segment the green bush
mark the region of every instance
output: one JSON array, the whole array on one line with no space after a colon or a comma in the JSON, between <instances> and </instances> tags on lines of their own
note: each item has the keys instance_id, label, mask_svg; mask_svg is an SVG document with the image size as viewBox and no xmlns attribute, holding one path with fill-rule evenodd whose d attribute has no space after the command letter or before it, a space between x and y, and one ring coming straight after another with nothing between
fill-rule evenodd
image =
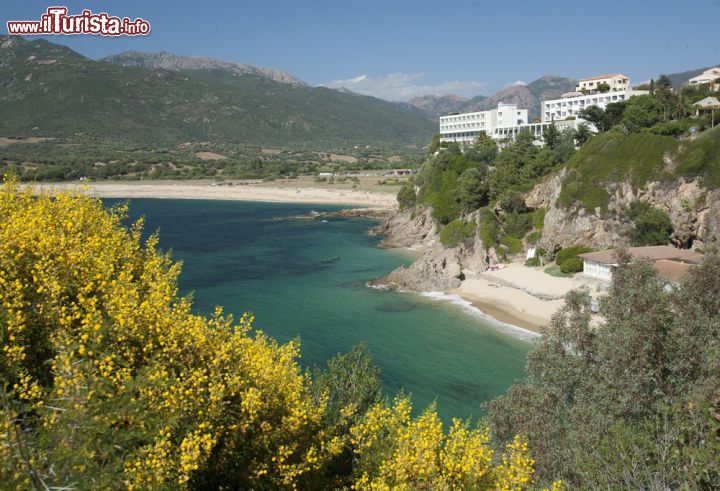
<instances>
[{"instance_id":1,"label":"green bush","mask_svg":"<svg viewBox=\"0 0 720 491\"><path fill-rule=\"evenodd\" d=\"M562 272L560 266L556 265L555 265L545 268L544 271L545 273L555 277L566 277L571 276L571 274L567 274Z\"/></svg>"},{"instance_id":2,"label":"green bush","mask_svg":"<svg viewBox=\"0 0 720 491\"><path fill-rule=\"evenodd\" d=\"M555 256L555 261L557 264L561 264L568 259L577 257L581 254L592 252L591 248L583 246L574 246L558 251Z\"/></svg>"},{"instance_id":3,"label":"green bush","mask_svg":"<svg viewBox=\"0 0 720 491\"><path fill-rule=\"evenodd\" d=\"M498 237L500 232L495 215L489 211L485 211L482 215L479 234L485 248L489 248L495 246L498 242Z\"/></svg>"},{"instance_id":4,"label":"green bush","mask_svg":"<svg viewBox=\"0 0 720 491\"><path fill-rule=\"evenodd\" d=\"M475 223L469 223L459 219L456 219L443 227L440 232L439 237L442 244L447 247L455 247L463 240L470 237L475 233L476 227Z\"/></svg>"},{"instance_id":5,"label":"green bush","mask_svg":"<svg viewBox=\"0 0 720 491\"><path fill-rule=\"evenodd\" d=\"M546 211L544 208L538 208L532 212L532 225L534 229L541 230L544 228L544 222Z\"/></svg>"},{"instance_id":6,"label":"green bush","mask_svg":"<svg viewBox=\"0 0 720 491\"><path fill-rule=\"evenodd\" d=\"M412 182L406 182L400 189L397 196L397 200L399 204L401 209L404 209L414 207L416 203L416 197L414 185Z\"/></svg>"},{"instance_id":7,"label":"green bush","mask_svg":"<svg viewBox=\"0 0 720 491\"><path fill-rule=\"evenodd\" d=\"M560 269L562 273L568 274L580 272L583 270L583 262L581 258L574 256L576 257L571 257L559 263Z\"/></svg>"},{"instance_id":8,"label":"green bush","mask_svg":"<svg viewBox=\"0 0 720 491\"><path fill-rule=\"evenodd\" d=\"M540 259L537 257L532 257L534 258L527 259L525 262L525 266L530 267L540 267L541 265Z\"/></svg>"},{"instance_id":9,"label":"green bush","mask_svg":"<svg viewBox=\"0 0 720 491\"><path fill-rule=\"evenodd\" d=\"M527 235L526 239L527 243L532 245L537 244L537 243L540 239L542 236L542 231L540 230L536 230Z\"/></svg>"},{"instance_id":10,"label":"green bush","mask_svg":"<svg viewBox=\"0 0 720 491\"><path fill-rule=\"evenodd\" d=\"M673 231L673 226L670 218L664 211L652 208L635 218L634 223L634 227L630 234L631 242L634 246L666 245L669 241L669 238Z\"/></svg>"},{"instance_id":11,"label":"green bush","mask_svg":"<svg viewBox=\"0 0 720 491\"><path fill-rule=\"evenodd\" d=\"M522 238L532 227L532 216L528 213L521 213L513 212L506 215L504 218L503 228L506 234L518 238Z\"/></svg>"},{"instance_id":12,"label":"green bush","mask_svg":"<svg viewBox=\"0 0 720 491\"><path fill-rule=\"evenodd\" d=\"M523 245L522 240L515 237L508 235L504 235L501 240L501 244L507 247L508 253L513 254L520 253L523 249Z\"/></svg>"}]
</instances>

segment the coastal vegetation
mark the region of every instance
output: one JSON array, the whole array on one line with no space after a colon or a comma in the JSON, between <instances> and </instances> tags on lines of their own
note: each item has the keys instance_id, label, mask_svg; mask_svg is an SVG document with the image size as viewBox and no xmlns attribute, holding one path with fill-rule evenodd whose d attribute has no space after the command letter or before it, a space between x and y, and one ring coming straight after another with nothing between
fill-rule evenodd
<instances>
[{"instance_id":1,"label":"coastal vegetation","mask_svg":"<svg viewBox=\"0 0 720 491\"><path fill-rule=\"evenodd\" d=\"M445 431L433 406L413 418L410 399L402 393L388 401L379 392L378 370L362 346L331 360L326 369L303 372L298 364L299 342L280 344L253 327L254 317L248 313L235 321L219 309L209 318L192 313L191 299L177 295L177 279L181 267L158 249L156 234L142 242L142 221L126 226L126 206L120 205L107 210L99 200L69 193L51 196L20 189L12 179L0 189L0 481L9 488L47 488L214 489L220 488L299 489L347 488L360 489L528 489L534 488L534 454L521 435L498 448L491 439L488 428L456 420ZM556 490L563 484L547 481Z\"/></svg>"},{"instance_id":2,"label":"coastal vegetation","mask_svg":"<svg viewBox=\"0 0 720 491\"><path fill-rule=\"evenodd\" d=\"M720 339L718 335L718 299L714 292L720 287L720 257L715 253L710 254L702 265L691 268L691 275L670 291L649 263L631 263L621 254L610 290L600 301L601 324L593 325L590 292L577 290L566 297L566 304L549 325L528 358L528 378L491 403L489 416L494 435L503 442L510 442L516 433L527 434L532 449L537 449L538 474L541 478L561 476L572 489L716 489L720 483L720 405L717 382L720 377Z\"/></svg>"}]
</instances>

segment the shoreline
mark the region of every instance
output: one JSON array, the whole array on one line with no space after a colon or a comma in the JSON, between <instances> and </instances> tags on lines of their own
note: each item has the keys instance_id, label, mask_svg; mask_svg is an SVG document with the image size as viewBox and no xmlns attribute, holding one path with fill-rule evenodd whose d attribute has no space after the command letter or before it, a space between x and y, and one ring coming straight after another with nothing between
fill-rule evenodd
<instances>
[{"instance_id":1,"label":"shoreline","mask_svg":"<svg viewBox=\"0 0 720 491\"><path fill-rule=\"evenodd\" d=\"M210 183L169 181L79 182L68 182L22 184L34 188L36 192L47 192L54 193L71 190L81 192L97 198L116 198L199 199L230 200L268 202L318 204L391 209L398 208L395 194L365 191L323 188L306 186L284 187L256 185L214 186Z\"/></svg>"}]
</instances>

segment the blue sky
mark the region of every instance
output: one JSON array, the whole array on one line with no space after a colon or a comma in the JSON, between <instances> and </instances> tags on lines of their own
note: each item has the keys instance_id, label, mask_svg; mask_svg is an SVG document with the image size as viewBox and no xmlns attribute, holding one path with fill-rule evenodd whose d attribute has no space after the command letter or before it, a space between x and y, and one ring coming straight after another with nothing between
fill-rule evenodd
<instances>
[{"instance_id":1,"label":"blue sky","mask_svg":"<svg viewBox=\"0 0 720 491\"><path fill-rule=\"evenodd\" d=\"M84 8L132 18L143 17L152 24L151 36L138 38L115 38L54 36L47 39L67 45L86 56L97 58L125 50L166 51L183 55L199 55L285 70L313 85L345 86L353 90L397 101L424 94L489 95L511 83L531 81L548 73L576 78L610 72L622 72L638 83L660 74L720 64L720 45L717 22L720 17L720 0L699 0L689 3L662 0L609 2L476 0L253 1L211 0L192 2L148 0L43 2L35 0L4 0L0 10L1 30L6 33L6 20L37 20L49 5L66 5L71 13L78 13Z\"/></svg>"}]
</instances>

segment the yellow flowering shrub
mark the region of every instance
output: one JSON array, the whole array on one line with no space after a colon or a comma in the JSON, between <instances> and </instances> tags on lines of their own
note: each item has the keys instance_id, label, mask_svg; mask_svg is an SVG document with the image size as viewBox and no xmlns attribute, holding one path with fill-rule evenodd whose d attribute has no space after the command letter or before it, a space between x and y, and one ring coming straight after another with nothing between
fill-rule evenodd
<instances>
[{"instance_id":1,"label":"yellow flowering shrub","mask_svg":"<svg viewBox=\"0 0 720 491\"><path fill-rule=\"evenodd\" d=\"M407 398L398 397L392 406L379 404L370 409L363 420L351 429L351 440L357 455L357 476L352 489L363 490L456 490L481 489L520 490L533 488L533 462L526 442L518 436L502 455L500 464L494 465L494 452L490 445L489 428L470 429L467 424L455 419L446 435L434 408L429 408L416 419L410 418L411 404ZM552 484L552 490L563 489L560 481Z\"/></svg>"},{"instance_id":2,"label":"yellow flowering shrub","mask_svg":"<svg viewBox=\"0 0 720 491\"><path fill-rule=\"evenodd\" d=\"M180 268L156 250L156 236L141 245L141 222L124 229L125 206L106 211L100 201L72 194L34 196L9 182L0 190L0 375L2 383L2 418L0 424L0 481L20 487L72 486L79 488L125 483L128 488L210 486L224 479L264 486L292 488L318 471L337 448L322 430L323 404L309 396L305 377L297 364L298 344L280 345L260 332L250 335L253 318L245 315L235 324L219 310L210 320L191 313L189 301L177 296L176 281Z\"/></svg>"},{"instance_id":3,"label":"yellow flowering shrub","mask_svg":"<svg viewBox=\"0 0 720 491\"><path fill-rule=\"evenodd\" d=\"M235 322L218 308L210 319L192 313L189 299L178 297L177 279L181 266L157 250L157 236L141 241L142 221L125 228L126 206L105 209L101 201L73 193L35 196L12 181L0 187L0 488L131 489L315 489L349 485L356 489L526 489L533 486L533 463L525 442L518 438L498 462L494 460L487 429L473 429L455 420L446 435L433 407L413 420L409 400L400 397L392 405L377 404L361 415L350 402L338 411L340 422L328 423L328 393L314 393L312 380L298 367L298 343L279 344L259 331L252 331L253 317L246 314ZM336 471L338 462L350 462L349 470Z\"/></svg>"}]
</instances>

